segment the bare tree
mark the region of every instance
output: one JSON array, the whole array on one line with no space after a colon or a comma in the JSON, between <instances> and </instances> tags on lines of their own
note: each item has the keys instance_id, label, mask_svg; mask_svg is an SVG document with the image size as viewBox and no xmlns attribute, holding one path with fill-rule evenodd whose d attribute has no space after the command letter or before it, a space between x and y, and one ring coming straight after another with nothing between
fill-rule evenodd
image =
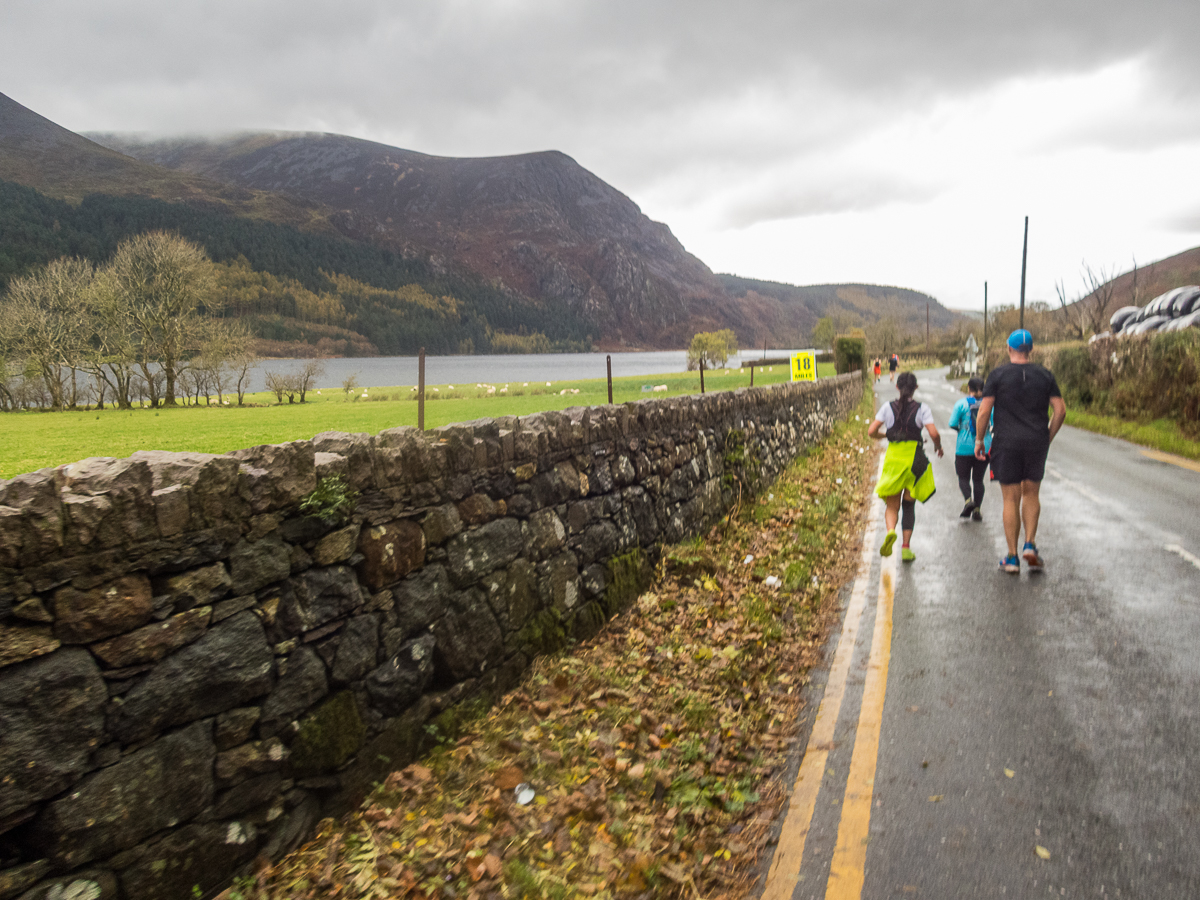
<instances>
[{"instance_id":1,"label":"bare tree","mask_svg":"<svg viewBox=\"0 0 1200 900\"><path fill-rule=\"evenodd\" d=\"M306 393L314 387L315 380L325 374L325 368L323 362L318 359L307 360L296 375L296 389L299 395L299 402L304 404Z\"/></svg>"},{"instance_id":2,"label":"bare tree","mask_svg":"<svg viewBox=\"0 0 1200 900\"><path fill-rule=\"evenodd\" d=\"M1105 330L1106 321L1115 291L1116 267L1106 270L1103 266L1095 270L1084 260L1083 265L1083 276L1087 292L1078 303L1081 317L1093 334L1098 334Z\"/></svg>"},{"instance_id":3,"label":"bare tree","mask_svg":"<svg viewBox=\"0 0 1200 900\"><path fill-rule=\"evenodd\" d=\"M275 394L278 403L282 403L283 395L290 391L289 376L282 373L274 372L267 372L265 376L265 382L267 390Z\"/></svg>"},{"instance_id":4,"label":"bare tree","mask_svg":"<svg viewBox=\"0 0 1200 900\"><path fill-rule=\"evenodd\" d=\"M1072 335L1080 339L1084 338L1084 330L1076 305L1077 301L1067 301L1065 286L1062 281L1058 279L1055 283L1055 289L1062 314Z\"/></svg>"},{"instance_id":5,"label":"bare tree","mask_svg":"<svg viewBox=\"0 0 1200 900\"><path fill-rule=\"evenodd\" d=\"M200 347L199 353L190 364L200 373L200 378L205 388L206 402L212 403L207 394L216 392L219 404L224 404L224 395L233 383L238 383L239 406L244 395L242 387L254 358L249 352L250 336L248 330L240 322L228 320L209 320L206 324L208 333Z\"/></svg>"},{"instance_id":6,"label":"bare tree","mask_svg":"<svg viewBox=\"0 0 1200 900\"><path fill-rule=\"evenodd\" d=\"M259 360L253 348L253 339L248 329L239 322L229 330L231 345L231 352L229 366L238 405L242 406L250 384L252 373Z\"/></svg>"},{"instance_id":7,"label":"bare tree","mask_svg":"<svg viewBox=\"0 0 1200 900\"><path fill-rule=\"evenodd\" d=\"M111 391L116 406L120 409L130 409L134 400L132 386L137 374L136 362L137 341L133 322L119 296L117 283L110 270L102 269L96 273L90 294L87 311L89 338L82 365L97 384Z\"/></svg>"},{"instance_id":8,"label":"bare tree","mask_svg":"<svg viewBox=\"0 0 1200 900\"><path fill-rule=\"evenodd\" d=\"M181 367L198 349L203 332L198 307L203 303L211 307L213 278L212 266L203 248L177 236L162 232L149 232L129 239L120 244L108 268L114 280L117 298L124 304L140 343L137 361L148 384L153 385L151 365L161 367L163 378L162 402L166 406L176 405L176 383ZM151 400L158 401L153 390Z\"/></svg>"},{"instance_id":9,"label":"bare tree","mask_svg":"<svg viewBox=\"0 0 1200 900\"><path fill-rule=\"evenodd\" d=\"M355 372L342 381L342 389L346 397L346 400L349 401L351 394L355 393L359 385L358 380L359 373Z\"/></svg>"},{"instance_id":10,"label":"bare tree","mask_svg":"<svg viewBox=\"0 0 1200 900\"><path fill-rule=\"evenodd\" d=\"M1084 293L1074 301L1067 301L1065 287L1060 279L1055 286L1061 312L1066 319L1073 334L1081 340L1090 334L1098 334L1106 329L1107 319L1115 293L1116 268L1107 269L1103 267L1094 268L1085 260L1082 264L1082 279L1084 283Z\"/></svg>"},{"instance_id":11,"label":"bare tree","mask_svg":"<svg viewBox=\"0 0 1200 900\"><path fill-rule=\"evenodd\" d=\"M74 381L75 369L80 363L86 341L85 308L93 277L92 265L82 260L64 257L50 263L41 270L12 282L0 311L0 341L9 355L26 360L26 366L35 368L48 394L52 409L62 409L76 402L78 390Z\"/></svg>"}]
</instances>

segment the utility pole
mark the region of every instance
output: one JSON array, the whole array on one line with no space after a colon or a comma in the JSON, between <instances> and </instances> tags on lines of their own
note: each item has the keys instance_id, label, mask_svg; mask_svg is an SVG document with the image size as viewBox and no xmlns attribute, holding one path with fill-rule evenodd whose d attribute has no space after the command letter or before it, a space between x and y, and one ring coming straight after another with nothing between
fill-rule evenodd
<instances>
[{"instance_id":1,"label":"utility pole","mask_svg":"<svg viewBox=\"0 0 1200 900\"><path fill-rule=\"evenodd\" d=\"M425 348L421 347L419 351L418 364L418 427L420 431L424 431L425 384Z\"/></svg>"},{"instance_id":2,"label":"utility pole","mask_svg":"<svg viewBox=\"0 0 1200 900\"><path fill-rule=\"evenodd\" d=\"M1019 329L1024 329L1025 291L1026 285L1026 270L1028 239L1028 231L1029 217L1025 216L1024 235L1020 295Z\"/></svg>"},{"instance_id":3,"label":"utility pole","mask_svg":"<svg viewBox=\"0 0 1200 900\"><path fill-rule=\"evenodd\" d=\"M984 283L984 314L983 349L984 367L986 371L988 358L987 354L988 342L988 299L987 280Z\"/></svg>"}]
</instances>

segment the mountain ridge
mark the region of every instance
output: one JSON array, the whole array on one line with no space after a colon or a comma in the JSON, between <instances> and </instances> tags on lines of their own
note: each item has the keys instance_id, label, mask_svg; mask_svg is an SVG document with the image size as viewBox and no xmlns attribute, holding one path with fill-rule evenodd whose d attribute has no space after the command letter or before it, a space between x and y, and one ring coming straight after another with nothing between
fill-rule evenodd
<instances>
[{"instance_id":1,"label":"mountain ridge","mask_svg":"<svg viewBox=\"0 0 1200 900\"><path fill-rule=\"evenodd\" d=\"M618 345L644 343L648 328L677 346L699 306L726 300L719 282L702 262L687 252L664 224L651 221L632 200L559 151L470 158L439 157L342 135L282 132L249 133L213 139L171 138L146 141L133 136L96 134L101 143L142 160L260 190L285 193L337 209L337 227L349 234L407 252L430 252L437 258L457 260L482 278L494 278L526 295L561 304L594 324L598 334Z\"/></svg>"},{"instance_id":2,"label":"mountain ridge","mask_svg":"<svg viewBox=\"0 0 1200 900\"><path fill-rule=\"evenodd\" d=\"M488 319L470 327L477 336L494 322L508 334L531 335L558 317L576 324L553 328L569 341L587 334L600 349L681 347L698 331L734 328L743 344L803 345L817 319L831 309L864 324L889 316L911 325L928 302L936 325L955 315L921 292L869 285L799 286L717 275L683 247L667 225L648 219L633 200L556 149L496 157L439 157L340 135L299 132L250 132L219 138L124 135L108 132L79 136L0 94L0 177L76 204L105 196L148 197L228 216L230 221L268 222L379 248L417 266L431 290L442 291L455 277ZM186 221L183 210L142 208L146 221ZM121 215L128 202L92 203L98 215ZM296 277L259 252L259 265L273 275ZM223 245L250 233L243 227L220 234ZM329 272L337 273L339 251L327 256ZM109 228L93 218L79 228ZM211 235L214 227L200 223L193 227ZM20 275L19 259L6 270Z\"/></svg>"}]
</instances>

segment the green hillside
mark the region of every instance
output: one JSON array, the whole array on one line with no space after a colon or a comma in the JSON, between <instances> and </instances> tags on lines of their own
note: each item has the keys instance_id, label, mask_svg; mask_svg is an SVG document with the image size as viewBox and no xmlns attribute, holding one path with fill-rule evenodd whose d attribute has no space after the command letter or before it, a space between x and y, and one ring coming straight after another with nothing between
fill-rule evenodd
<instances>
[{"instance_id":1,"label":"green hillside","mask_svg":"<svg viewBox=\"0 0 1200 900\"><path fill-rule=\"evenodd\" d=\"M463 275L443 272L426 258L407 258L395 252L335 235L304 232L290 226L237 216L193 202L174 203L145 197L88 195L77 206L15 183L0 181L0 291L10 280L63 255L78 256L99 264L108 258L122 239L149 230L168 230L203 245L215 262L226 264L219 281L232 293L224 299L226 312L246 319L264 340L316 344L324 337L341 343L331 349L339 355L375 352L387 355L414 354L422 345L431 353L490 352L535 349L589 349L592 341L587 326L569 311L536 302L497 285Z\"/></svg>"}]
</instances>

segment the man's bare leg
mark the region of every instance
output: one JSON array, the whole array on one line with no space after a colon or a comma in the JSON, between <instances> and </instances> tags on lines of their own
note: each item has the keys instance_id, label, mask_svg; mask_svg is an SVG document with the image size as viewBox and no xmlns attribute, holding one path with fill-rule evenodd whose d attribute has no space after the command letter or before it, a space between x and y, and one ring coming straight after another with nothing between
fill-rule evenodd
<instances>
[{"instance_id":1,"label":"man's bare leg","mask_svg":"<svg viewBox=\"0 0 1200 900\"><path fill-rule=\"evenodd\" d=\"M1022 515L1022 496L1023 482L1013 484L1002 484L1001 489L1003 501L1003 524L1009 555L1013 556L1017 555Z\"/></svg>"},{"instance_id":2,"label":"man's bare leg","mask_svg":"<svg viewBox=\"0 0 1200 900\"><path fill-rule=\"evenodd\" d=\"M1040 499L1039 495L1040 483L1026 480L1021 483L1021 518L1024 528L1026 542L1035 543L1040 513ZM1015 547L1015 542L1011 545Z\"/></svg>"}]
</instances>

